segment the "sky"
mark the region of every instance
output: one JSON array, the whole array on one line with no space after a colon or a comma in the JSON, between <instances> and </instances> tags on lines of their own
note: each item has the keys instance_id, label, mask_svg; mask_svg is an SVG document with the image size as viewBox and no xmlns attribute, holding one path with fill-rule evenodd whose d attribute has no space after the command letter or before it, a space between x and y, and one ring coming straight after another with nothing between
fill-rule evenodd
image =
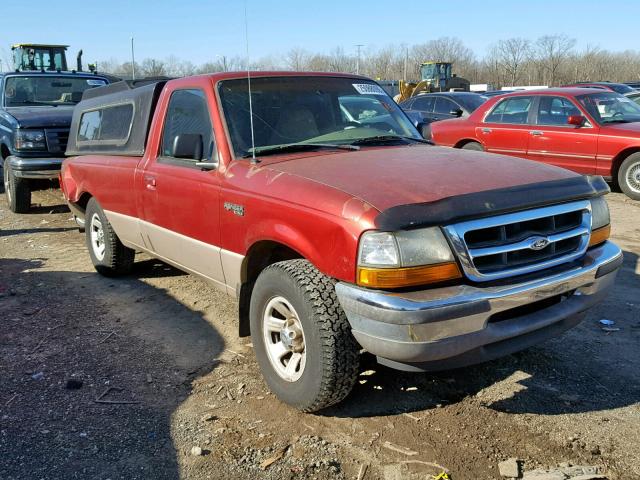
<instances>
[{"instance_id":1,"label":"sky","mask_svg":"<svg viewBox=\"0 0 640 480\"><path fill-rule=\"evenodd\" d=\"M547 34L565 34L577 40L577 48L594 46L615 51L638 48L638 19L640 15L640 0L619 0L609 7L601 1L582 0L578 2L538 0L534 1L458 1L424 2L324 0L270 1L246 0L250 57L254 59L270 55L282 55L295 46L314 52L328 52L340 46L347 53L355 53L357 44L364 45L363 52L394 44L414 45L445 36L458 37L480 57L496 40L513 37L535 38ZM6 57L11 44L21 42L70 44L70 60L81 47L84 52L84 63L114 58L122 62L130 59L130 38L134 36L136 61L151 57L162 59L172 55L197 64L217 60L222 56L245 56L245 1L197 0L101 0L12 1L4 0L0 9L3 19L0 31L0 59Z\"/></svg>"}]
</instances>

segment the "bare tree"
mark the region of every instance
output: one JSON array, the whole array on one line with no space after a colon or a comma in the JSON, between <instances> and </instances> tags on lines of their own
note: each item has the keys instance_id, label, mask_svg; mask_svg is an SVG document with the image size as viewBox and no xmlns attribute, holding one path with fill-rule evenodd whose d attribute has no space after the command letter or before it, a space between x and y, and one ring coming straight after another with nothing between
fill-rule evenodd
<instances>
[{"instance_id":1,"label":"bare tree","mask_svg":"<svg viewBox=\"0 0 640 480\"><path fill-rule=\"evenodd\" d=\"M565 62L576 43L575 39L570 38L563 34L561 35L546 35L539 38L536 42L536 56L539 63L546 73L545 83L554 86L558 84L560 79L561 68Z\"/></svg>"},{"instance_id":2,"label":"bare tree","mask_svg":"<svg viewBox=\"0 0 640 480\"><path fill-rule=\"evenodd\" d=\"M510 86L514 86L518 84L522 73L522 67L528 59L531 53L531 44L529 40L522 38L509 38L511 39L501 40L496 43L492 49L492 56L494 59L504 71L507 81Z\"/></svg>"},{"instance_id":3,"label":"bare tree","mask_svg":"<svg viewBox=\"0 0 640 480\"><path fill-rule=\"evenodd\" d=\"M160 60L152 58L147 58L142 61L141 65L142 69L142 73L146 76L150 77L161 76L166 75L166 70L165 63Z\"/></svg>"},{"instance_id":4,"label":"bare tree","mask_svg":"<svg viewBox=\"0 0 640 480\"><path fill-rule=\"evenodd\" d=\"M285 59L286 67L291 70L298 71L302 71L307 69L309 61L310 55L307 51L301 48L297 47L292 49L286 54Z\"/></svg>"}]
</instances>

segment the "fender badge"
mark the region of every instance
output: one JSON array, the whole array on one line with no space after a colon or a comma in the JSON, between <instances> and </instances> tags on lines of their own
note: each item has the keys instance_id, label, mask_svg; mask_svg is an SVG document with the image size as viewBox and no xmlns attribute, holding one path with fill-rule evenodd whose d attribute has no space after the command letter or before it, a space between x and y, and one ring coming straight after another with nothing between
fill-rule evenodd
<instances>
[{"instance_id":1,"label":"fender badge","mask_svg":"<svg viewBox=\"0 0 640 480\"><path fill-rule=\"evenodd\" d=\"M244 216L244 207L241 205L236 204L229 202L224 202L224 208L225 210L233 212L235 215L240 216Z\"/></svg>"},{"instance_id":2,"label":"fender badge","mask_svg":"<svg viewBox=\"0 0 640 480\"><path fill-rule=\"evenodd\" d=\"M532 250L538 251L543 249L548 246L551 242L550 241L547 237L537 236L533 236L528 239L529 244L528 247Z\"/></svg>"}]
</instances>

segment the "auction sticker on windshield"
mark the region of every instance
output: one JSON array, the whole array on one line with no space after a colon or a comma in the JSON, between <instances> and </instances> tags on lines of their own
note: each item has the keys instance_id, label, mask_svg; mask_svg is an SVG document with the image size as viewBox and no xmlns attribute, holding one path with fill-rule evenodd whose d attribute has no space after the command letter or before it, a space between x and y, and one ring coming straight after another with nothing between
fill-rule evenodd
<instances>
[{"instance_id":1,"label":"auction sticker on windshield","mask_svg":"<svg viewBox=\"0 0 640 480\"><path fill-rule=\"evenodd\" d=\"M356 91L361 94L380 95L386 95L386 93L379 85L373 84L352 84Z\"/></svg>"}]
</instances>

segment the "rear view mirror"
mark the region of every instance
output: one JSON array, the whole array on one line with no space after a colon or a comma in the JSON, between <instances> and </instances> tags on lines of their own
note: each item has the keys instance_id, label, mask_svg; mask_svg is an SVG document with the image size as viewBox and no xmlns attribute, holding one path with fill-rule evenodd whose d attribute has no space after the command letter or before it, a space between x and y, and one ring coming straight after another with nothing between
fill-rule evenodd
<instances>
[{"instance_id":1,"label":"rear view mirror","mask_svg":"<svg viewBox=\"0 0 640 480\"><path fill-rule=\"evenodd\" d=\"M579 127L583 126L586 120L584 116L580 115L570 115L572 116L568 116L567 122L569 125L573 125Z\"/></svg>"},{"instance_id":2,"label":"rear view mirror","mask_svg":"<svg viewBox=\"0 0 640 480\"><path fill-rule=\"evenodd\" d=\"M178 158L198 160L198 161L202 159L203 151L203 144L202 135L198 134L179 134L175 136L173 143L171 155L174 158Z\"/></svg>"},{"instance_id":3,"label":"rear view mirror","mask_svg":"<svg viewBox=\"0 0 640 480\"><path fill-rule=\"evenodd\" d=\"M459 109L454 109L454 110L449 111L450 115L457 117L461 117L463 114L464 113L463 110Z\"/></svg>"}]
</instances>

